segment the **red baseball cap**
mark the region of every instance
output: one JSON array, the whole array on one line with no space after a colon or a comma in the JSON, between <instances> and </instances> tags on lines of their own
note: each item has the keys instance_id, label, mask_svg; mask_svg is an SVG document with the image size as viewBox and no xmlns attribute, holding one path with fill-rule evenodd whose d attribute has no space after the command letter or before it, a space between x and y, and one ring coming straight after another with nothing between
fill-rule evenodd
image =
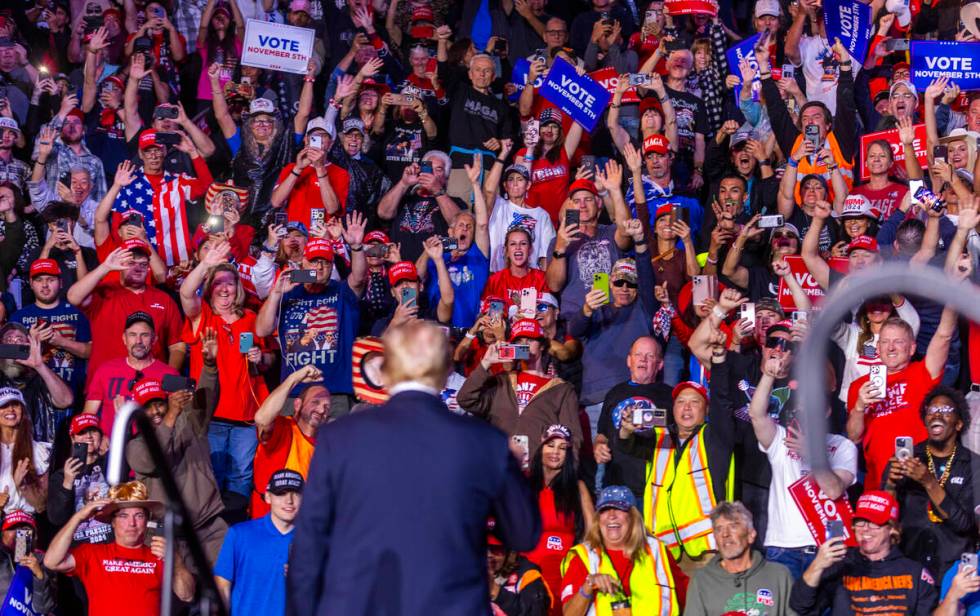
<instances>
[{"instance_id":1,"label":"red baseball cap","mask_svg":"<svg viewBox=\"0 0 980 616\"><path fill-rule=\"evenodd\" d=\"M545 338L545 334L539 322L535 319L522 318L515 322L511 329L511 335L509 339L512 343L519 338L523 338L541 339Z\"/></svg>"},{"instance_id":2,"label":"red baseball cap","mask_svg":"<svg viewBox=\"0 0 980 616\"><path fill-rule=\"evenodd\" d=\"M311 261L316 258L322 258L332 262L334 259L334 251L329 241L321 238L316 238L309 241L306 246L304 252L304 259Z\"/></svg>"},{"instance_id":3,"label":"red baseball cap","mask_svg":"<svg viewBox=\"0 0 980 616\"><path fill-rule=\"evenodd\" d=\"M645 112L652 109L662 116L664 115L662 104L658 98L651 96L641 99L639 109L641 118Z\"/></svg>"},{"instance_id":4,"label":"red baseball cap","mask_svg":"<svg viewBox=\"0 0 980 616\"><path fill-rule=\"evenodd\" d=\"M137 403L144 405L153 400L166 400L168 395L163 389L159 380L147 379L136 384L133 389L133 395Z\"/></svg>"},{"instance_id":5,"label":"red baseball cap","mask_svg":"<svg viewBox=\"0 0 980 616\"><path fill-rule=\"evenodd\" d=\"M577 191L583 190L587 191L598 197L598 192L593 182L586 179L578 179L569 186L568 194L570 198Z\"/></svg>"},{"instance_id":6,"label":"red baseball cap","mask_svg":"<svg viewBox=\"0 0 980 616\"><path fill-rule=\"evenodd\" d=\"M658 207L655 214L655 221L661 217L665 215L669 215L674 205L669 203Z\"/></svg>"},{"instance_id":7,"label":"red baseball cap","mask_svg":"<svg viewBox=\"0 0 980 616\"><path fill-rule=\"evenodd\" d=\"M29 276L31 278L42 275L49 275L58 277L62 273L58 264L55 260L47 258L43 258L34 260L30 267Z\"/></svg>"},{"instance_id":8,"label":"red baseball cap","mask_svg":"<svg viewBox=\"0 0 980 616\"><path fill-rule=\"evenodd\" d=\"M849 255L856 250L864 250L875 253L879 253L879 247L876 238L865 235L862 235L851 241L847 248L847 254Z\"/></svg>"},{"instance_id":9,"label":"red baseball cap","mask_svg":"<svg viewBox=\"0 0 980 616\"><path fill-rule=\"evenodd\" d=\"M390 238L382 231L375 230L369 233L364 237L364 243L379 242L385 244L390 243Z\"/></svg>"},{"instance_id":10,"label":"red baseball cap","mask_svg":"<svg viewBox=\"0 0 980 616\"><path fill-rule=\"evenodd\" d=\"M149 129L140 134L138 142L138 149L141 151L153 147L159 147L156 141L156 137L157 131L154 129Z\"/></svg>"},{"instance_id":11,"label":"red baseball cap","mask_svg":"<svg viewBox=\"0 0 980 616\"><path fill-rule=\"evenodd\" d=\"M889 492L878 490L872 490L863 492L856 504L853 516L854 520L863 519L878 525L883 525L889 522L897 521L899 513L897 501Z\"/></svg>"},{"instance_id":12,"label":"red baseball cap","mask_svg":"<svg viewBox=\"0 0 980 616\"><path fill-rule=\"evenodd\" d=\"M895 63L892 67L892 71L893 73L898 70L904 69L909 70L911 69L910 63L903 61Z\"/></svg>"},{"instance_id":13,"label":"red baseball cap","mask_svg":"<svg viewBox=\"0 0 980 616\"><path fill-rule=\"evenodd\" d=\"M663 155L667 155L669 150L669 141L665 136L658 134L654 134L645 138L643 142L643 151L644 155L651 153L655 153Z\"/></svg>"},{"instance_id":14,"label":"red baseball cap","mask_svg":"<svg viewBox=\"0 0 980 616\"><path fill-rule=\"evenodd\" d=\"M400 282L404 280L418 281L419 277L415 265L410 261L401 261L392 265L388 272L389 282L391 286L395 286Z\"/></svg>"},{"instance_id":15,"label":"red baseball cap","mask_svg":"<svg viewBox=\"0 0 980 616\"><path fill-rule=\"evenodd\" d=\"M678 384L673 388L672 395L672 399L676 400L680 393L688 389L691 389L695 391L707 401L708 399L708 393L704 386L696 382L690 381L685 381Z\"/></svg>"},{"instance_id":16,"label":"red baseball cap","mask_svg":"<svg viewBox=\"0 0 980 616\"><path fill-rule=\"evenodd\" d=\"M145 253L148 257L151 253L151 250L148 244L142 240L137 238L132 238L123 242L122 247L127 250L134 251L139 251Z\"/></svg>"},{"instance_id":17,"label":"red baseball cap","mask_svg":"<svg viewBox=\"0 0 980 616\"><path fill-rule=\"evenodd\" d=\"M94 428L101 430L99 419L95 414L87 413L81 413L72 418L70 425L70 435L75 436L89 429Z\"/></svg>"},{"instance_id":18,"label":"red baseball cap","mask_svg":"<svg viewBox=\"0 0 980 616\"><path fill-rule=\"evenodd\" d=\"M36 530L36 522L33 515L21 509L15 509L6 514L3 520L2 529L4 531L9 530L20 525L26 525Z\"/></svg>"}]
</instances>

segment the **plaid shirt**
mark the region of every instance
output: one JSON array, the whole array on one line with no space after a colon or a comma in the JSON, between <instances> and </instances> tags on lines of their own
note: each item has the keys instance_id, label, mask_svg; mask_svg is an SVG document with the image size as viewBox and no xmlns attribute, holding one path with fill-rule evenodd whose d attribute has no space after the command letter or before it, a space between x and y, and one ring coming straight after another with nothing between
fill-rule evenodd
<instances>
[{"instance_id":1,"label":"plaid shirt","mask_svg":"<svg viewBox=\"0 0 980 616\"><path fill-rule=\"evenodd\" d=\"M45 180L49 186L55 186L62 174L69 173L72 167L86 167L89 171L92 183L91 199L97 202L104 196L107 191L106 179L102 162L82 143L82 154L78 154L62 142L60 133L63 120L56 116L47 126L56 129L58 133L51 154L46 161L45 170ZM38 143L36 141L31 160L37 160L38 154Z\"/></svg>"},{"instance_id":2,"label":"plaid shirt","mask_svg":"<svg viewBox=\"0 0 980 616\"><path fill-rule=\"evenodd\" d=\"M198 30L201 24L201 20L204 9L207 4L207 0L179 0L175 9L171 17L173 23L179 34L183 36L186 42L186 49L188 54L194 53L196 49Z\"/></svg>"},{"instance_id":3,"label":"plaid shirt","mask_svg":"<svg viewBox=\"0 0 980 616\"><path fill-rule=\"evenodd\" d=\"M0 183L10 183L18 187L23 192L26 186L26 182L31 173L31 165L12 156L9 162L5 162L0 158Z\"/></svg>"}]
</instances>

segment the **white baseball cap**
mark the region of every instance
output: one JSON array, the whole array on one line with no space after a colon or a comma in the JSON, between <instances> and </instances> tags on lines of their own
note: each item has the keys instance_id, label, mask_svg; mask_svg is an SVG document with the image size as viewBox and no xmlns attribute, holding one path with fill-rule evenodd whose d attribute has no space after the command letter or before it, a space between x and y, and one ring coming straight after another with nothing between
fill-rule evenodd
<instances>
[{"instance_id":1,"label":"white baseball cap","mask_svg":"<svg viewBox=\"0 0 980 616\"><path fill-rule=\"evenodd\" d=\"M309 121L306 128L306 134L308 134L314 130L324 130L332 139L336 139L336 130L332 123L329 123L323 116L317 117Z\"/></svg>"},{"instance_id":2,"label":"white baseball cap","mask_svg":"<svg viewBox=\"0 0 980 616\"><path fill-rule=\"evenodd\" d=\"M263 97L258 97L251 102L249 108L249 115L264 114L275 115L275 105L271 100Z\"/></svg>"},{"instance_id":3,"label":"white baseball cap","mask_svg":"<svg viewBox=\"0 0 980 616\"><path fill-rule=\"evenodd\" d=\"M764 16L772 16L779 17L783 14L779 0L757 0L754 11L755 19Z\"/></svg>"}]
</instances>

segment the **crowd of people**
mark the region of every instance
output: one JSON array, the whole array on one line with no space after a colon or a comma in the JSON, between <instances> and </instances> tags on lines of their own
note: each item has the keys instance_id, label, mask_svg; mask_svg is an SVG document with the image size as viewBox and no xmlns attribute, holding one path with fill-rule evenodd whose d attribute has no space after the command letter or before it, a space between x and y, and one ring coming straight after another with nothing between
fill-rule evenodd
<instances>
[{"instance_id":1,"label":"crowd of people","mask_svg":"<svg viewBox=\"0 0 980 616\"><path fill-rule=\"evenodd\" d=\"M390 334L419 321L435 322L445 334L450 372L440 393L446 410L502 430L537 500L541 530L536 545L509 546L491 517L486 531L486 610L496 616L614 614L980 614L978 504L973 473L980 445L980 328L935 298L889 294L864 301L834 328L824 374L796 374L794 361L826 294L887 263L935 270L968 289L980 264L980 98L946 76L924 82L913 73L910 40L980 41L980 5L880 0L725 0L11 0L0 11L0 594L33 614L158 614L167 570L175 604L185 610L202 591L204 572L188 546L199 542L231 615L301 613L312 598L287 592L295 529L321 432L384 403L391 394L381 373ZM245 31L256 21L313 30L313 46L303 73L253 67ZM125 447L126 482L109 485L106 454L118 411L131 399L144 408L169 464L161 469L148 436L132 430ZM591 130L544 86L551 70L567 65L610 93ZM828 392L826 463L811 465L796 391L799 378L817 379ZM165 473L176 479L194 531L168 547L160 519L168 500ZM869 18L868 32L842 42L837 4ZM381 474L387 459L374 440L364 444ZM819 494L820 514L800 497Z\"/></svg>"}]
</instances>

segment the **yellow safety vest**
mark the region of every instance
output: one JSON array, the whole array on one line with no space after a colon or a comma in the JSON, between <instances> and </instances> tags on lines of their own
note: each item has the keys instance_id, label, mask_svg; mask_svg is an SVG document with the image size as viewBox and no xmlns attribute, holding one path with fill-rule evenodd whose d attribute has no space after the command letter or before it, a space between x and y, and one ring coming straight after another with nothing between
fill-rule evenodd
<instances>
[{"instance_id":1,"label":"yellow safety vest","mask_svg":"<svg viewBox=\"0 0 980 616\"><path fill-rule=\"evenodd\" d=\"M629 578L631 613L636 616L655 615L676 616L680 613L673 576L669 564L668 553L663 543L652 537L647 536L646 556L635 562ZM607 553L603 550L597 551L585 543L572 546L562 563L561 572L563 577L573 558L579 558L591 574L606 574L619 582L619 577ZM612 616L611 602L612 597L604 593L596 592L587 616Z\"/></svg>"},{"instance_id":2,"label":"yellow safety vest","mask_svg":"<svg viewBox=\"0 0 980 616\"><path fill-rule=\"evenodd\" d=\"M828 202L833 202L833 190L831 182L831 173L828 167L817 162L815 154L812 164L809 157L804 157L799 163L797 170L797 181L794 192L797 203L801 202L800 182L807 174L815 174L821 176L827 181L828 189ZM844 157L839 144L833 132L827 132L826 142L849 190L852 188L854 181L853 166L852 162ZM791 153L798 149L805 136L801 133L794 142Z\"/></svg>"},{"instance_id":3,"label":"yellow safety vest","mask_svg":"<svg viewBox=\"0 0 980 616\"><path fill-rule=\"evenodd\" d=\"M690 438L680 456L676 460L674 441L668 430L656 427L655 436L656 444L652 460L647 462L646 490L644 496L643 513L647 530L667 546L676 560L683 552L692 557L697 557L706 551L717 549L709 514L717 503L714 494L713 483L708 464L706 447L704 441L704 430L706 426L702 426L697 433ZM726 484L726 499L732 500L734 463L732 458Z\"/></svg>"}]
</instances>

